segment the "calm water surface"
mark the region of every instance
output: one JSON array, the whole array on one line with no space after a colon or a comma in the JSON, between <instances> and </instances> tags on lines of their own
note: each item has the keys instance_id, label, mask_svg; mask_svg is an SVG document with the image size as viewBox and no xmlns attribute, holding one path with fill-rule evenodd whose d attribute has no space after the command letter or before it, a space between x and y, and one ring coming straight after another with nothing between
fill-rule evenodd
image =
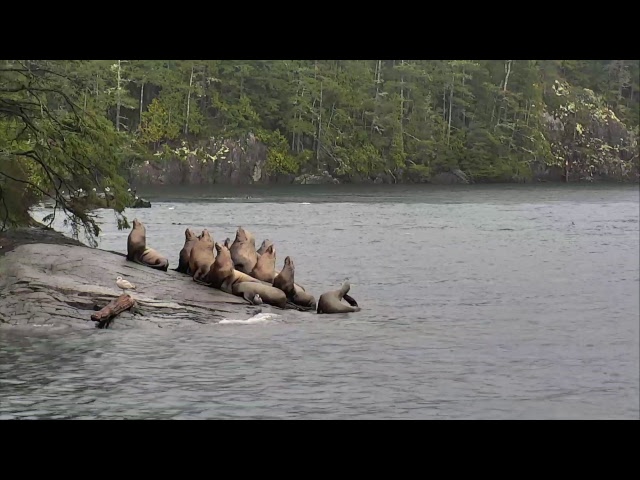
<instances>
[{"instance_id":1,"label":"calm water surface","mask_svg":"<svg viewBox=\"0 0 640 480\"><path fill-rule=\"evenodd\" d=\"M168 419L267 418L361 419L372 418L436 419L639 418L639 188L554 187L392 188L388 187L330 188L308 186L284 189L170 190L140 193L154 202L152 208L126 212L146 223L148 243L169 256L175 267L186 227L211 230L217 242L232 237L239 224L276 243L279 269L286 254L295 258L297 280L315 295L338 287L346 276L363 311L354 314L325 316L287 311L272 320L255 324L187 325L175 330L83 330L56 335L41 328L28 333L0 328L0 418L164 418ZM112 214L103 213L105 231L99 247L125 252L128 232L115 229Z\"/></svg>"}]
</instances>

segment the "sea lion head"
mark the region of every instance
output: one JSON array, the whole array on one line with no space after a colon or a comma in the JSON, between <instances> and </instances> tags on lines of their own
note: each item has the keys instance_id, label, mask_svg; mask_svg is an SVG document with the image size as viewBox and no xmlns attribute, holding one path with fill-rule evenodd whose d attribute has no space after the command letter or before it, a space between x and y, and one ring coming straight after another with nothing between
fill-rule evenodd
<instances>
[{"instance_id":1,"label":"sea lion head","mask_svg":"<svg viewBox=\"0 0 640 480\"><path fill-rule=\"evenodd\" d=\"M233 262L231 256L230 250L226 247L217 242L215 244L215 249L217 253L214 263L215 268L219 270L230 271L234 270Z\"/></svg>"},{"instance_id":2,"label":"sea lion head","mask_svg":"<svg viewBox=\"0 0 640 480\"><path fill-rule=\"evenodd\" d=\"M276 255L276 251L275 246L276 245L272 244L268 247L266 248L263 254L264 256L273 257L275 260Z\"/></svg>"},{"instance_id":3,"label":"sea lion head","mask_svg":"<svg viewBox=\"0 0 640 480\"><path fill-rule=\"evenodd\" d=\"M185 231L185 239L186 241L195 240L199 239L199 238L194 231L188 228Z\"/></svg>"},{"instance_id":4,"label":"sea lion head","mask_svg":"<svg viewBox=\"0 0 640 480\"><path fill-rule=\"evenodd\" d=\"M142 228L144 227L141 221L140 221L136 218L134 218L132 224L132 228L136 229L137 228Z\"/></svg>"},{"instance_id":5,"label":"sea lion head","mask_svg":"<svg viewBox=\"0 0 640 480\"><path fill-rule=\"evenodd\" d=\"M199 239L201 240L199 241L209 242L213 243L213 240L208 230L206 229L204 229L201 234Z\"/></svg>"},{"instance_id":6,"label":"sea lion head","mask_svg":"<svg viewBox=\"0 0 640 480\"><path fill-rule=\"evenodd\" d=\"M273 242L269 239L264 239L258 251L264 253L268 247L268 246L273 244Z\"/></svg>"},{"instance_id":7,"label":"sea lion head","mask_svg":"<svg viewBox=\"0 0 640 480\"><path fill-rule=\"evenodd\" d=\"M221 245L220 243L217 242L215 243L215 247L217 254L228 254L230 258L230 252L228 247L225 246L227 245Z\"/></svg>"},{"instance_id":8,"label":"sea lion head","mask_svg":"<svg viewBox=\"0 0 640 480\"><path fill-rule=\"evenodd\" d=\"M236 234L236 241L244 243L244 242L248 241L248 238L247 233L243 227L238 227Z\"/></svg>"},{"instance_id":9,"label":"sea lion head","mask_svg":"<svg viewBox=\"0 0 640 480\"><path fill-rule=\"evenodd\" d=\"M255 249L255 236L250 231L246 230L242 227L238 227L236 234L236 237L235 241L241 243L250 243Z\"/></svg>"},{"instance_id":10,"label":"sea lion head","mask_svg":"<svg viewBox=\"0 0 640 480\"><path fill-rule=\"evenodd\" d=\"M348 280L345 280L342 285L339 291L340 292L340 296L341 298L349 292L350 288L350 284Z\"/></svg>"},{"instance_id":11,"label":"sea lion head","mask_svg":"<svg viewBox=\"0 0 640 480\"><path fill-rule=\"evenodd\" d=\"M295 266L293 261L291 257L289 256L287 256L284 261L284 263L285 267L289 267L293 272L295 270Z\"/></svg>"}]
</instances>

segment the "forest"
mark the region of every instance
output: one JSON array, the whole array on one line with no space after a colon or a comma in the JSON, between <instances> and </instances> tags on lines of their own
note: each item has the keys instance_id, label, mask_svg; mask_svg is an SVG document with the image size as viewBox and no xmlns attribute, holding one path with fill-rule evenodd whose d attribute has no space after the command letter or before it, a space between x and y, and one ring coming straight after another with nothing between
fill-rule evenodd
<instances>
[{"instance_id":1,"label":"forest","mask_svg":"<svg viewBox=\"0 0 640 480\"><path fill-rule=\"evenodd\" d=\"M236 157L241 163L248 135L264 146L261 172L241 178L240 183L257 183L280 179L291 182L298 175L325 172L342 182L428 182L441 172L460 171L473 182L525 182L550 169L556 169L565 181L590 181L594 179L637 180L640 86L640 60L81 60L3 60L0 65L0 226L23 223L28 216L25 207L47 196L55 199L75 223L92 223L82 202L66 199L62 192L110 190L115 211L120 213L126 205L128 186L147 165L161 171L171 163L213 165L198 181L216 183L216 169L231 149L240 152Z\"/></svg>"}]
</instances>

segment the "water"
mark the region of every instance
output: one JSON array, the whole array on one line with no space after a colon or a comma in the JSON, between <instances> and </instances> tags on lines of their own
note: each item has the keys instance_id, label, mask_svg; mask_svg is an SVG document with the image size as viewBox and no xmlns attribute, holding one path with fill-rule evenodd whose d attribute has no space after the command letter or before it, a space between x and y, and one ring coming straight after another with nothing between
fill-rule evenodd
<instances>
[{"instance_id":1,"label":"water","mask_svg":"<svg viewBox=\"0 0 640 480\"><path fill-rule=\"evenodd\" d=\"M42 328L29 333L0 329L0 418L143 418L202 419L206 418L437 419L639 418L639 203L637 187L469 187L465 188L305 187L282 189L217 189L215 193L194 189L141 192L153 202L153 208L127 212L146 223L148 243L168 255L175 266L186 228L209 228L217 241L232 237L238 224L255 232L258 243L269 237L276 242L279 269L287 254L296 262L296 279L316 296L339 285L348 276L352 284L351 294L364 309L355 314L322 316L288 311L277 317L247 324L187 325L175 330L103 330L54 333ZM118 231L107 213L100 247L125 252L127 231Z\"/></svg>"}]
</instances>

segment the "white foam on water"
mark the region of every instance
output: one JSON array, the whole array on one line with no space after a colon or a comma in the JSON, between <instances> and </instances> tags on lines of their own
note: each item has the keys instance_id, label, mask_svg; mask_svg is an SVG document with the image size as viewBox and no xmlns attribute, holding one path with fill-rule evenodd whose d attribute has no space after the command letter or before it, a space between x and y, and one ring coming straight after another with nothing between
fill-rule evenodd
<instances>
[{"instance_id":1,"label":"white foam on water","mask_svg":"<svg viewBox=\"0 0 640 480\"><path fill-rule=\"evenodd\" d=\"M236 324L247 325L258 324L271 323L275 318L281 316L273 313L259 313L250 318L245 320L229 319L224 319L217 323L222 324Z\"/></svg>"},{"instance_id":2,"label":"white foam on water","mask_svg":"<svg viewBox=\"0 0 640 480\"><path fill-rule=\"evenodd\" d=\"M306 202L303 202L299 204L303 205L309 205L312 203Z\"/></svg>"}]
</instances>

